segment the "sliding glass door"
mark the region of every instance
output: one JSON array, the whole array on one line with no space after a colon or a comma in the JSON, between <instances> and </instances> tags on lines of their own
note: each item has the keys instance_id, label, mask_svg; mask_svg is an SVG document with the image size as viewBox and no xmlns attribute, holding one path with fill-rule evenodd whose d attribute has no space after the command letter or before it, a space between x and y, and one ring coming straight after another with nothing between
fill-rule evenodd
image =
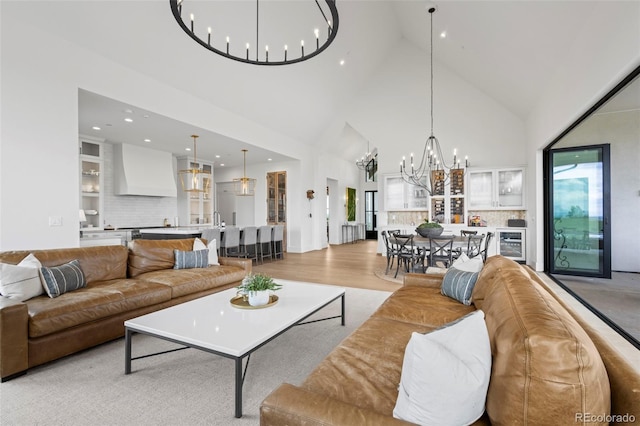
<instances>
[{"instance_id":1,"label":"sliding glass door","mask_svg":"<svg viewBox=\"0 0 640 426\"><path fill-rule=\"evenodd\" d=\"M594 146L554 149L549 151L548 176L550 187L549 196L548 239L551 243L548 262L552 274L574 275L611 278L610 229L610 198L609 145L592 145Z\"/></svg>"}]
</instances>

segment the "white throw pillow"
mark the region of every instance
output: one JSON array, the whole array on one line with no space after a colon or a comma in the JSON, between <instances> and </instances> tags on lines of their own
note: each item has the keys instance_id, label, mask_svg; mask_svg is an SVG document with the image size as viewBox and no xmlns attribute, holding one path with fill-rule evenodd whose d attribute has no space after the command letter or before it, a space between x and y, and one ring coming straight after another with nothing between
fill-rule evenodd
<instances>
[{"instance_id":1,"label":"white throw pillow","mask_svg":"<svg viewBox=\"0 0 640 426\"><path fill-rule=\"evenodd\" d=\"M479 272L483 268L484 264L481 257L477 256L473 258L469 258L466 254L462 253L459 258L454 261L451 266L461 271L470 272Z\"/></svg>"},{"instance_id":2,"label":"white throw pillow","mask_svg":"<svg viewBox=\"0 0 640 426\"><path fill-rule=\"evenodd\" d=\"M484 411L491 370L491 354L489 338L482 310L477 310L466 316L427 334L413 333L405 351L398 397L393 413L394 417L421 425L467 425L473 423L483 415Z\"/></svg>"},{"instance_id":3,"label":"white throw pillow","mask_svg":"<svg viewBox=\"0 0 640 426\"><path fill-rule=\"evenodd\" d=\"M0 294L5 297L22 302L34 297L38 296L44 293L40 275L41 262L32 254L30 254L17 265L7 264L0 264Z\"/></svg>"},{"instance_id":4,"label":"white throw pillow","mask_svg":"<svg viewBox=\"0 0 640 426\"><path fill-rule=\"evenodd\" d=\"M193 246L193 250L200 250L207 249L209 250L208 257L208 265L219 265L217 250L217 243L216 239L212 239L206 246L200 238L196 238Z\"/></svg>"}]
</instances>

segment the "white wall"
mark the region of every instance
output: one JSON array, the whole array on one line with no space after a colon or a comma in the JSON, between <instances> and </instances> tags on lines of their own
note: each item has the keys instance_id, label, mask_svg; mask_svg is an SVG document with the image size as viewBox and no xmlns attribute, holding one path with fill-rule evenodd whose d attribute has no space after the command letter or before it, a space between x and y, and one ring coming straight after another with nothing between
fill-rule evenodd
<instances>
[{"instance_id":1,"label":"white wall","mask_svg":"<svg viewBox=\"0 0 640 426\"><path fill-rule=\"evenodd\" d=\"M307 158L311 155L309 146L209 104L199 99L128 69L59 38L43 32L3 12L1 19L1 41L2 53L1 74L2 96L1 100L2 120L0 146L0 219L0 250L63 247L78 246L79 240L77 213L79 208L78 137L78 87L210 130L296 158ZM300 218L290 221L297 250L302 250L302 238L310 238L300 227ZM53 216L62 217L62 226L50 227L48 219ZM289 204L301 204L299 191L294 191ZM295 186L300 181L298 168L291 176Z\"/></svg>"},{"instance_id":2,"label":"white wall","mask_svg":"<svg viewBox=\"0 0 640 426\"><path fill-rule=\"evenodd\" d=\"M527 252L531 254L529 262L537 270L544 270L543 221L543 202L542 149L591 107L636 67L640 64L640 2L599 2L594 9L592 15L585 19L583 30L575 35L575 45L567 53L566 60L558 65L553 81L549 82L547 89L534 109L527 118L527 160L529 164L527 184L527 204L536 208L528 211L529 234Z\"/></svg>"}]
</instances>

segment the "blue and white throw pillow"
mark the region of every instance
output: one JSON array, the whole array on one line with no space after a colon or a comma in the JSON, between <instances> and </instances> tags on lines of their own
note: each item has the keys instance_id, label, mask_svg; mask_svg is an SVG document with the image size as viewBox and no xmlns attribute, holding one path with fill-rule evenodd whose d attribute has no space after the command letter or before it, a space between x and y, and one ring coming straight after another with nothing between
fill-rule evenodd
<instances>
[{"instance_id":1,"label":"blue and white throw pillow","mask_svg":"<svg viewBox=\"0 0 640 426\"><path fill-rule=\"evenodd\" d=\"M204 268L208 267L208 258L209 250L205 249L192 251L181 251L176 249L174 250L175 260L173 269L183 269L200 268Z\"/></svg>"},{"instance_id":2,"label":"blue and white throw pillow","mask_svg":"<svg viewBox=\"0 0 640 426\"><path fill-rule=\"evenodd\" d=\"M52 298L58 297L62 294L81 288L86 287L86 281L78 260L74 260L65 264L54 267L42 267L41 271L43 278L43 282L46 293Z\"/></svg>"},{"instance_id":3,"label":"blue and white throw pillow","mask_svg":"<svg viewBox=\"0 0 640 426\"><path fill-rule=\"evenodd\" d=\"M442 294L457 300L465 305L470 305L471 303L472 292L479 274L478 272L472 272L462 271L452 266L446 273L443 279L441 289Z\"/></svg>"}]
</instances>

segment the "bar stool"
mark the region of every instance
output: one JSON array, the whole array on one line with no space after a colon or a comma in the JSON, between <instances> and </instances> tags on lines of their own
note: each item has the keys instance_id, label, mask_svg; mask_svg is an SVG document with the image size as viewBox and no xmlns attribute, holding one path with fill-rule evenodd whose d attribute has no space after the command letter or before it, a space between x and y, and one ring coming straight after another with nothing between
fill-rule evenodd
<instances>
[{"instance_id":1,"label":"bar stool","mask_svg":"<svg viewBox=\"0 0 640 426\"><path fill-rule=\"evenodd\" d=\"M272 239L271 236L272 230L272 226L266 225L258 227L258 241L259 253L258 255L263 263L265 257L269 258L272 257L271 243Z\"/></svg>"},{"instance_id":2,"label":"bar stool","mask_svg":"<svg viewBox=\"0 0 640 426\"><path fill-rule=\"evenodd\" d=\"M207 229L203 230L201 237L207 241L209 244L212 240L216 239L216 248L218 256L220 255L221 240L221 236L220 229L215 228L213 229Z\"/></svg>"},{"instance_id":3,"label":"bar stool","mask_svg":"<svg viewBox=\"0 0 640 426\"><path fill-rule=\"evenodd\" d=\"M275 225L273 228L272 240L273 246L273 258L277 260L279 254L281 259L283 259L283 249L284 229L284 225Z\"/></svg>"},{"instance_id":4,"label":"bar stool","mask_svg":"<svg viewBox=\"0 0 640 426\"><path fill-rule=\"evenodd\" d=\"M222 245L221 248L223 252L223 256L231 256L235 254L236 258L240 252L240 232L239 228L235 227L226 227L224 232Z\"/></svg>"},{"instance_id":5,"label":"bar stool","mask_svg":"<svg viewBox=\"0 0 640 426\"><path fill-rule=\"evenodd\" d=\"M249 226L244 228L241 234L240 240L241 250L245 255L246 258L254 260L257 262L258 257L257 250L257 227L253 226Z\"/></svg>"}]
</instances>

